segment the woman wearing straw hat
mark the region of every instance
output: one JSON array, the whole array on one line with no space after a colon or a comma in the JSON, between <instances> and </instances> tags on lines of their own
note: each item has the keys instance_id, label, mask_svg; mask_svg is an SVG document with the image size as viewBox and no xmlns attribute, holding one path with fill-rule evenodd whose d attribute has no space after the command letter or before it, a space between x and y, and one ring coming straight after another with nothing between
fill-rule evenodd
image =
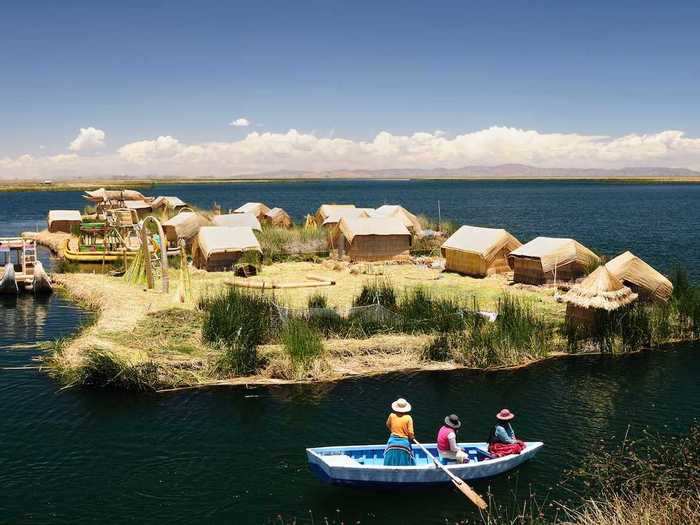
<instances>
[{"instance_id":1,"label":"woman wearing straw hat","mask_svg":"<svg viewBox=\"0 0 700 525\"><path fill-rule=\"evenodd\" d=\"M444 424L440 429L437 436L437 445L439 456L444 459L454 461L458 463L464 463L469 461L468 454L457 446L456 434L461 425L458 415L452 414L444 418Z\"/></svg>"},{"instance_id":2,"label":"woman wearing straw hat","mask_svg":"<svg viewBox=\"0 0 700 525\"><path fill-rule=\"evenodd\" d=\"M402 466L415 465L411 442L414 438L414 430L412 417L409 414L411 410L411 405L404 398L400 398L393 402L391 406L392 412L387 419L386 424L390 434L384 454L384 465L393 466Z\"/></svg>"},{"instance_id":3,"label":"woman wearing straw hat","mask_svg":"<svg viewBox=\"0 0 700 525\"><path fill-rule=\"evenodd\" d=\"M510 423L515 416L512 412L504 408L496 416L497 422L490 433L489 440L489 452L496 457L500 457L512 454L520 454L525 448L525 443L517 439Z\"/></svg>"}]
</instances>

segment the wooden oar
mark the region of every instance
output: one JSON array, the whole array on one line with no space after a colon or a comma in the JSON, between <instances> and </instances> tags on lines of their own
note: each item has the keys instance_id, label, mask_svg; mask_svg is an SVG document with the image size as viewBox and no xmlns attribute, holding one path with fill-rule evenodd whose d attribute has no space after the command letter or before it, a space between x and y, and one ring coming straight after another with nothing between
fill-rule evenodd
<instances>
[{"instance_id":1,"label":"wooden oar","mask_svg":"<svg viewBox=\"0 0 700 525\"><path fill-rule=\"evenodd\" d=\"M446 474L457 488L479 508L483 510L487 508L487 504L480 495L473 490L467 483L452 473L443 465L420 443L414 438L414 442L419 446L434 463L439 468Z\"/></svg>"}]
</instances>

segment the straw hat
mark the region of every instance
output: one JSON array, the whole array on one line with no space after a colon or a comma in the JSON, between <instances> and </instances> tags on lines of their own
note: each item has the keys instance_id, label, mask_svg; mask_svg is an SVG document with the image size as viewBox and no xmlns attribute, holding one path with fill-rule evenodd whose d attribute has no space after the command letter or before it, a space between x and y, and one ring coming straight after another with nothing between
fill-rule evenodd
<instances>
[{"instance_id":1,"label":"straw hat","mask_svg":"<svg viewBox=\"0 0 700 525\"><path fill-rule=\"evenodd\" d=\"M410 403L403 398L399 398L391 404L391 407L394 412L401 413L407 413L411 411L411 407Z\"/></svg>"},{"instance_id":2,"label":"straw hat","mask_svg":"<svg viewBox=\"0 0 700 525\"><path fill-rule=\"evenodd\" d=\"M496 416L496 418L502 421L507 421L512 420L515 416L512 412L507 409L503 408Z\"/></svg>"},{"instance_id":3,"label":"straw hat","mask_svg":"<svg viewBox=\"0 0 700 525\"><path fill-rule=\"evenodd\" d=\"M461 421L460 421L458 416L454 414L453 414L446 417L445 417L444 421L446 425L454 429L459 429L461 426Z\"/></svg>"}]
</instances>

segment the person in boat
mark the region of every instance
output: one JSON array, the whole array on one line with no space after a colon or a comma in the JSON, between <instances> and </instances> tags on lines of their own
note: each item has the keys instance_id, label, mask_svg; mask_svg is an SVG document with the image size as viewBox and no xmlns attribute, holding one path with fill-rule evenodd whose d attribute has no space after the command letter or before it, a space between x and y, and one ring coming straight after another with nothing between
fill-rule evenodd
<instances>
[{"instance_id":1,"label":"person in boat","mask_svg":"<svg viewBox=\"0 0 700 525\"><path fill-rule=\"evenodd\" d=\"M392 412L389 416L386 422L387 429L391 432L384 453L384 465L389 466L406 466L415 465L415 460L412 449L411 443L414 438L414 431L413 420L410 414L411 406L409 402L402 398L400 398L393 402L391 406Z\"/></svg>"},{"instance_id":2,"label":"person in boat","mask_svg":"<svg viewBox=\"0 0 700 525\"><path fill-rule=\"evenodd\" d=\"M456 437L458 430L461 426L461 422L457 415L453 414L445 417L444 424L439 430L437 437L437 447L440 458L457 462L458 463L464 463L469 461L468 454L463 450L457 446L457 441Z\"/></svg>"},{"instance_id":3,"label":"person in boat","mask_svg":"<svg viewBox=\"0 0 700 525\"><path fill-rule=\"evenodd\" d=\"M489 445L488 450L493 456L500 457L512 454L520 454L525 448L525 443L516 437L510 422L514 419L515 415L509 410L504 408L496 416L497 422L491 431L488 441Z\"/></svg>"}]
</instances>

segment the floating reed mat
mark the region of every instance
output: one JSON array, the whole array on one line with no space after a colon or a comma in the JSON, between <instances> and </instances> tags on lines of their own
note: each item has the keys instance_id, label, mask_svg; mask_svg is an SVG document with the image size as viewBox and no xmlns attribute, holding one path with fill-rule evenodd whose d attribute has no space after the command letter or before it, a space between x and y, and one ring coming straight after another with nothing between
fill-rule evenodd
<instances>
[{"instance_id":1,"label":"floating reed mat","mask_svg":"<svg viewBox=\"0 0 700 525\"><path fill-rule=\"evenodd\" d=\"M261 281L249 281L242 279L235 279L231 281L226 281L225 284L234 287L260 289L268 290L273 289L283 289L308 288L332 286L337 283L333 280L328 280L320 276L311 274L306 276L307 281L291 281L282 283Z\"/></svg>"}]
</instances>

